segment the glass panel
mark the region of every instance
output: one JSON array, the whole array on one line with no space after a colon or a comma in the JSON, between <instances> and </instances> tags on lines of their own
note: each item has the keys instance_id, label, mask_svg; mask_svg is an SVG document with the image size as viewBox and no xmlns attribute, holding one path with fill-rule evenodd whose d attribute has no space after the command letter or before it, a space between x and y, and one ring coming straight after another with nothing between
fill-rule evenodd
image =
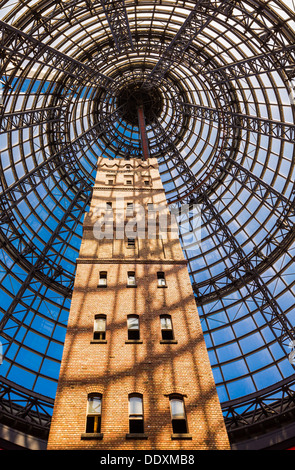
<instances>
[{"instance_id":1,"label":"glass panel","mask_svg":"<svg viewBox=\"0 0 295 470\"><path fill-rule=\"evenodd\" d=\"M101 332L105 331L106 325L106 319L104 318L95 318L94 323L94 330L98 332L98 331Z\"/></svg>"},{"instance_id":2,"label":"glass panel","mask_svg":"<svg viewBox=\"0 0 295 470\"><path fill-rule=\"evenodd\" d=\"M170 401L171 409L172 419L179 418L180 418L184 419L185 417L184 405L183 400L179 399L171 399Z\"/></svg>"},{"instance_id":3,"label":"glass panel","mask_svg":"<svg viewBox=\"0 0 295 470\"><path fill-rule=\"evenodd\" d=\"M169 317L161 317L161 328L163 329L167 329L171 330L172 329L172 325L171 318Z\"/></svg>"},{"instance_id":4,"label":"glass panel","mask_svg":"<svg viewBox=\"0 0 295 470\"><path fill-rule=\"evenodd\" d=\"M93 396L88 398L88 414L101 414L101 397L97 396Z\"/></svg>"},{"instance_id":5,"label":"glass panel","mask_svg":"<svg viewBox=\"0 0 295 470\"><path fill-rule=\"evenodd\" d=\"M129 402L129 414L132 415L142 415L143 413L143 406L142 399L141 397L133 396L135 397L130 397Z\"/></svg>"},{"instance_id":6,"label":"glass panel","mask_svg":"<svg viewBox=\"0 0 295 470\"><path fill-rule=\"evenodd\" d=\"M138 317L128 317L127 321L128 329L139 329L139 321Z\"/></svg>"},{"instance_id":7,"label":"glass panel","mask_svg":"<svg viewBox=\"0 0 295 470\"><path fill-rule=\"evenodd\" d=\"M128 273L128 285L135 285L135 274L133 273Z\"/></svg>"}]
</instances>

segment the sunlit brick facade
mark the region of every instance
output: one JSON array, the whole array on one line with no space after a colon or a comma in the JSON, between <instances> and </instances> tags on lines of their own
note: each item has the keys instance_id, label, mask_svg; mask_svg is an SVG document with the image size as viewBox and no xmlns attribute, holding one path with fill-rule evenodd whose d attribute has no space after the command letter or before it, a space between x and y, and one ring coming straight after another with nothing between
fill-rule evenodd
<instances>
[{"instance_id":1,"label":"sunlit brick facade","mask_svg":"<svg viewBox=\"0 0 295 470\"><path fill-rule=\"evenodd\" d=\"M85 216L83 239L77 264L77 270L57 393L48 444L48 449L218 449L229 449L229 443L213 378L186 264L178 237L171 233L169 223L167 236L147 237L148 208L166 207L168 223L170 218L156 159L140 160L109 160L101 158L98 163L98 170L90 210ZM136 212L146 233L131 240L121 228L132 225ZM111 228L113 236L99 239L99 232ZM157 212L150 213L149 218L157 217ZM102 218L108 222L101 226Z\"/></svg>"}]
</instances>

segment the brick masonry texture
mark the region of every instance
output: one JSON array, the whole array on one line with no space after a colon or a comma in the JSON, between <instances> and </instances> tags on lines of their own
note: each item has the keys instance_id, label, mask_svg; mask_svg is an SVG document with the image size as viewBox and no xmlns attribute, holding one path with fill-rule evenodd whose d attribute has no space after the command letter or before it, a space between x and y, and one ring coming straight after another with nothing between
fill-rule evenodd
<instances>
[{"instance_id":1,"label":"brick masonry texture","mask_svg":"<svg viewBox=\"0 0 295 470\"><path fill-rule=\"evenodd\" d=\"M124 196L124 202L138 203L146 207L148 203L165 204L165 196L155 158L144 162L136 159L112 161L101 159L98 163L98 171L89 213L85 215L83 240L77 265L77 270L54 410L47 449L85 449L122 450L127 449L190 450L229 449L229 443L217 394L186 264L179 241L168 234L166 239L136 239L135 248L127 248L125 240L99 240L94 236L93 227L98 218L96 208L99 203L109 201L114 205L118 196ZM128 397L130 393L138 393L143 395L144 424L144 439L126 437L129 432ZM101 435L85 439L87 399L89 393L100 393L102 397ZM169 394L180 394L184 401L187 419L188 435L173 436L169 402ZM127 318L128 314L138 314L140 327L140 342L127 342ZM171 314L174 334L174 342L161 342L160 314ZM104 342L93 342L94 316L98 314L106 315L106 337ZM101 270L107 273L107 288L97 287ZM136 287L127 287L127 275L129 271L135 272ZM157 276L158 271L165 272L166 288L158 287ZM145 180L151 182L147 188ZM114 184L107 184L113 178ZM133 184L126 183L129 178Z\"/></svg>"}]
</instances>

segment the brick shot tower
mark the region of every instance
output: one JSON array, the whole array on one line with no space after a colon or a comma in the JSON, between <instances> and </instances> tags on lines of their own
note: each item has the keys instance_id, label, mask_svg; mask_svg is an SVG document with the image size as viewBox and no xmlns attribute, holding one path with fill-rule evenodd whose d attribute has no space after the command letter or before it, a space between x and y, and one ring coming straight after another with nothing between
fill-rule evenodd
<instances>
[{"instance_id":1,"label":"brick shot tower","mask_svg":"<svg viewBox=\"0 0 295 470\"><path fill-rule=\"evenodd\" d=\"M84 219L82 244L80 251L57 392L48 443L48 450L92 449L111 450L144 450L229 449L229 443L210 365L187 268L178 237L171 233L169 223L166 237L160 237L157 232L159 214L156 208L160 206L169 213L156 159L111 160L100 158L90 209ZM147 221L154 220L154 231L147 233ZM137 228L136 237L129 233L132 228Z\"/></svg>"}]
</instances>

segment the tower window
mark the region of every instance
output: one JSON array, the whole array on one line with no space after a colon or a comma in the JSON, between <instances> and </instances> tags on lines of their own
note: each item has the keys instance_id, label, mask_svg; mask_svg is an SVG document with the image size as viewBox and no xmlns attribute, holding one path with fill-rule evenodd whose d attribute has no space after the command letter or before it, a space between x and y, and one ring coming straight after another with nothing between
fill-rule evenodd
<instances>
[{"instance_id":1,"label":"tower window","mask_svg":"<svg viewBox=\"0 0 295 470\"><path fill-rule=\"evenodd\" d=\"M127 241L127 247L131 248L135 248L135 238L128 238Z\"/></svg>"},{"instance_id":2,"label":"tower window","mask_svg":"<svg viewBox=\"0 0 295 470\"><path fill-rule=\"evenodd\" d=\"M144 427L143 404L143 400L142 395L138 394L133 394L129 395L129 432L132 433L144 433Z\"/></svg>"},{"instance_id":3,"label":"tower window","mask_svg":"<svg viewBox=\"0 0 295 470\"><path fill-rule=\"evenodd\" d=\"M173 340L173 332L171 316L169 315L163 315L160 317L161 327L162 340Z\"/></svg>"},{"instance_id":4,"label":"tower window","mask_svg":"<svg viewBox=\"0 0 295 470\"><path fill-rule=\"evenodd\" d=\"M148 203L147 205L149 213L150 212L156 211L155 210L155 208L153 203Z\"/></svg>"},{"instance_id":5,"label":"tower window","mask_svg":"<svg viewBox=\"0 0 295 470\"><path fill-rule=\"evenodd\" d=\"M112 202L106 202L106 210L112 210Z\"/></svg>"},{"instance_id":6,"label":"tower window","mask_svg":"<svg viewBox=\"0 0 295 470\"><path fill-rule=\"evenodd\" d=\"M139 340L140 338L139 322L139 318L138 315L129 315L127 318L128 339L129 340Z\"/></svg>"},{"instance_id":7,"label":"tower window","mask_svg":"<svg viewBox=\"0 0 295 470\"><path fill-rule=\"evenodd\" d=\"M128 185L132 185L133 183L133 178L130 176L126 176L125 179L125 184Z\"/></svg>"},{"instance_id":8,"label":"tower window","mask_svg":"<svg viewBox=\"0 0 295 470\"><path fill-rule=\"evenodd\" d=\"M174 435L175 434L184 434L188 433L187 423L184 403L183 398L182 396L171 396L170 399L170 406L172 425Z\"/></svg>"},{"instance_id":9,"label":"tower window","mask_svg":"<svg viewBox=\"0 0 295 470\"><path fill-rule=\"evenodd\" d=\"M100 433L101 431L101 419L102 399L102 395L100 394L90 394L88 397L87 411L86 428L86 433Z\"/></svg>"},{"instance_id":10,"label":"tower window","mask_svg":"<svg viewBox=\"0 0 295 470\"><path fill-rule=\"evenodd\" d=\"M135 272L128 272L127 279L127 285L130 286L136 286Z\"/></svg>"},{"instance_id":11,"label":"tower window","mask_svg":"<svg viewBox=\"0 0 295 470\"><path fill-rule=\"evenodd\" d=\"M166 286L165 273L163 272L158 272L157 275L158 283L158 287L164 287Z\"/></svg>"},{"instance_id":12,"label":"tower window","mask_svg":"<svg viewBox=\"0 0 295 470\"><path fill-rule=\"evenodd\" d=\"M94 322L94 326L93 339L96 340L105 340L106 336L106 316L104 315L95 315Z\"/></svg>"},{"instance_id":13,"label":"tower window","mask_svg":"<svg viewBox=\"0 0 295 470\"><path fill-rule=\"evenodd\" d=\"M99 276L99 280L98 287L106 287L107 285L107 272L103 271L101 271Z\"/></svg>"},{"instance_id":14,"label":"tower window","mask_svg":"<svg viewBox=\"0 0 295 470\"><path fill-rule=\"evenodd\" d=\"M150 186L150 180L148 179L144 179L144 185L146 186Z\"/></svg>"},{"instance_id":15,"label":"tower window","mask_svg":"<svg viewBox=\"0 0 295 470\"><path fill-rule=\"evenodd\" d=\"M128 216L133 215L134 206L133 203L127 203L126 210L126 215Z\"/></svg>"},{"instance_id":16,"label":"tower window","mask_svg":"<svg viewBox=\"0 0 295 470\"><path fill-rule=\"evenodd\" d=\"M113 185L114 183L114 176L112 175L107 175L106 178L106 183L109 185Z\"/></svg>"}]
</instances>

